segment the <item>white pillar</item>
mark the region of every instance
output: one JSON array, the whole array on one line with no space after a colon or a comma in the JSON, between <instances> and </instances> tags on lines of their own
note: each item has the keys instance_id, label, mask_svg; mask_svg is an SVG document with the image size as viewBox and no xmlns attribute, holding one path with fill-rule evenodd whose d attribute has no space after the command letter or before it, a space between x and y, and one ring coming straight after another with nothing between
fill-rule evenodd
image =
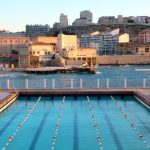
<instances>
[{"instance_id":1,"label":"white pillar","mask_svg":"<svg viewBox=\"0 0 150 150\"><path fill-rule=\"evenodd\" d=\"M106 84L107 88L109 88L109 79L107 79L107 84L106 82L107 86Z\"/></svg>"},{"instance_id":2,"label":"white pillar","mask_svg":"<svg viewBox=\"0 0 150 150\"><path fill-rule=\"evenodd\" d=\"M43 81L44 85L44 89L48 88L47 87L47 80L45 78Z\"/></svg>"},{"instance_id":3,"label":"white pillar","mask_svg":"<svg viewBox=\"0 0 150 150\"><path fill-rule=\"evenodd\" d=\"M80 80L80 89L84 88L83 87L83 83L81 78Z\"/></svg>"},{"instance_id":4,"label":"white pillar","mask_svg":"<svg viewBox=\"0 0 150 150\"><path fill-rule=\"evenodd\" d=\"M71 89L73 89L73 79L71 79Z\"/></svg>"},{"instance_id":5,"label":"white pillar","mask_svg":"<svg viewBox=\"0 0 150 150\"><path fill-rule=\"evenodd\" d=\"M25 88L28 89L29 89L29 84L27 83L29 83L27 78L25 81Z\"/></svg>"},{"instance_id":6,"label":"white pillar","mask_svg":"<svg viewBox=\"0 0 150 150\"><path fill-rule=\"evenodd\" d=\"M143 88L146 88L146 78L144 78L143 81Z\"/></svg>"},{"instance_id":7,"label":"white pillar","mask_svg":"<svg viewBox=\"0 0 150 150\"><path fill-rule=\"evenodd\" d=\"M124 79L124 88L127 88L127 79Z\"/></svg>"},{"instance_id":8,"label":"white pillar","mask_svg":"<svg viewBox=\"0 0 150 150\"><path fill-rule=\"evenodd\" d=\"M10 81L11 80L7 79L7 89L10 89Z\"/></svg>"},{"instance_id":9,"label":"white pillar","mask_svg":"<svg viewBox=\"0 0 150 150\"><path fill-rule=\"evenodd\" d=\"M97 79L97 87L99 90L100 86L100 79Z\"/></svg>"},{"instance_id":10,"label":"white pillar","mask_svg":"<svg viewBox=\"0 0 150 150\"><path fill-rule=\"evenodd\" d=\"M52 89L55 89L55 79L52 79Z\"/></svg>"}]
</instances>

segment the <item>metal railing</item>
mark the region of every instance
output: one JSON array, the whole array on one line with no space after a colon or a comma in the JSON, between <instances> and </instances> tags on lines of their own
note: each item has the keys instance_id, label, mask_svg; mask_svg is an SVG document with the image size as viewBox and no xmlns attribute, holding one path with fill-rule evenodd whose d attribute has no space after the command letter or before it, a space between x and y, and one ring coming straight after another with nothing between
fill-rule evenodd
<instances>
[{"instance_id":1,"label":"metal railing","mask_svg":"<svg viewBox=\"0 0 150 150\"><path fill-rule=\"evenodd\" d=\"M149 79L143 78L145 79L90 79L92 80L88 79L52 79L17 79L19 80L14 79L0 80L0 89L22 89L98 89L121 88L125 89L130 88L150 88L150 79Z\"/></svg>"}]
</instances>

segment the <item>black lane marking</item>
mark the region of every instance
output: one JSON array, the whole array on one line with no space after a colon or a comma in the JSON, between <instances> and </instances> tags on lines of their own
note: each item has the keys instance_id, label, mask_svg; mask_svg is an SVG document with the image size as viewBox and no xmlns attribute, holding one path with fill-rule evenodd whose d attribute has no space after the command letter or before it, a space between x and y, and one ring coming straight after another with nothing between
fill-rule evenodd
<instances>
[{"instance_id":1,"label":"black lane marking","mask_svg":"<svg viewBox=\"0 0 150 150\"><path fill-rule=\"evenodd\" d=\"M78 150L79 149L78 136L78 117L76 109L74 112L73 125L73 150Z\"/></svg>"},{"instance_id":2,"label":"black lane marking","mask_svg":"<svg viewBox=\"0 0 150 150\"><path fill-rule=\"evenodd\" d=\"M113 137L113 138L118 150L123 150L123 148L119 139L112 124L111 121L108 116L106 111L101 107L100 107L104 115L110 130L111 134Z\"/></svg>"},{"instance_id":3,"label":"black lane marking","mask_svg":"<svg viewBox=\"0 0 150 150\"><path fill-rule=\"evenodd\" d=\"M50 112L45 112L45 114L44 114L42 119L37 129L31 144L29 150L34 150L40 135L42 131L44 125L47 117L49 113Z\"/></svg>"}]
</instances>

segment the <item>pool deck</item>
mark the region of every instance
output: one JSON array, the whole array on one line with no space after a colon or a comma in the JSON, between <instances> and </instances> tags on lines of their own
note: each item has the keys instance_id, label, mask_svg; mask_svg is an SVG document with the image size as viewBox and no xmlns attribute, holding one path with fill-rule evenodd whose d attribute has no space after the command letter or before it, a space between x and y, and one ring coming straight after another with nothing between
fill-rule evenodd
<instances>
[{"instance_id":1,"label":"pool deck","mask_svg":"<svg viewBox=\"0 0 150 150\"><path fill-rule=\"evenodd\" d=\"M22 95L31 95L31 96L35 95L39 95L43 96L45 95L58 96L67 95L65 96L78 95L76 96L83 95L133 95L140 99L145 104L149 107L150 107L150 89L28 89L24 90L18 90L16 93L16 90L1 90L0 93L0 105L2 101L11 100L9 99L14 99L15 96Z\"/></svg>"},{"instance_id":2,"label":"pool deck","mask_svg":"<svg viewBox=\"0 0 150 150\"><path fill-rule=\"evenodd\" d=\"M17 92L4 91L0 91L0 112L1 112L5 109L15 101L19 93Z\"/></svg>"},{"instance_id":3,"label":"pool deck","mask_svg":"<svg viewBox=\"0 0 150 150\"><path fill-rule=\"evenodd\" d=\"M150 109L150 89L141 89L137 90L134 94L136 96L141 100L147 105L148 105Z\"/></svg>"}]
</instances>

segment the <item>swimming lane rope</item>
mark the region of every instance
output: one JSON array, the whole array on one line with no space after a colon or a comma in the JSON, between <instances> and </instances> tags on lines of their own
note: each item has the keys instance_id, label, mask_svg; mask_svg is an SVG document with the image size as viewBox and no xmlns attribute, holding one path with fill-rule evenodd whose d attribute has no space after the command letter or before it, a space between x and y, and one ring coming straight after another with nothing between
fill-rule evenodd
<instances>
[{"instance_id":1,"label":"swimming lane rope","mask_svg":"<svg viewBox=\"0 0 150 150\"><path fill-rule=\"evenodd\" d=\"M91 115L93 122L96 133L96 137L99 145L100 146L100 150L103 150L102 137L101 138L100 134L97 123L95 117L93 110L93 109L89 96L87 96L87 99L90 110Z\"/></svg>"},{"instance_id":2,"label":"swimming lane rope","mask_svg":"<svg viewBox=\"0 0 150 150\"><path fill-rule=\"evenodd\" d=\"M24 118L17 127L14 133L10 136L9 136L8 140L2 149L2 150L6 150L11 142L13 141L15 137L21 129L26 121L28 120L31 114L34 110L38 104L41 99L41 95L33 106L34 107L30 108L30 111L26 114Z\"/></svg>"},{"instance_id":3,"label":"swimming lane rope","mask_svg":"<svg viewBox=\"0 0 150 150\"><path fill-rule=\"evenodd\" d=\"M125 119L126 120L127 120L130 125L131 128L134 129L141 141L146 145L147 149L150 149L150 145L149 144L142 133L140 132L133 121L129 118L128 114L124 112L120 106L119 106L117 102L113 96L111 96L111 98L117 108L122 114Z\"/></svg>"},{"instance_id":4,"label":"swimming lane rope","mask_svg":"<svg viewBox=\"0 0 150 150\"><path fill-rule=\"evenodd\" d=\"M60 105L60 110L57 121L56 128L52 141L52 143L51 150L54 150L55 148L55 146L57 138L58 132L59 132L60 124L62 118L62 114L64 106L65 101L65 97L64 95L62 102L61 107Z\"/></svg>"}]
</instances>

